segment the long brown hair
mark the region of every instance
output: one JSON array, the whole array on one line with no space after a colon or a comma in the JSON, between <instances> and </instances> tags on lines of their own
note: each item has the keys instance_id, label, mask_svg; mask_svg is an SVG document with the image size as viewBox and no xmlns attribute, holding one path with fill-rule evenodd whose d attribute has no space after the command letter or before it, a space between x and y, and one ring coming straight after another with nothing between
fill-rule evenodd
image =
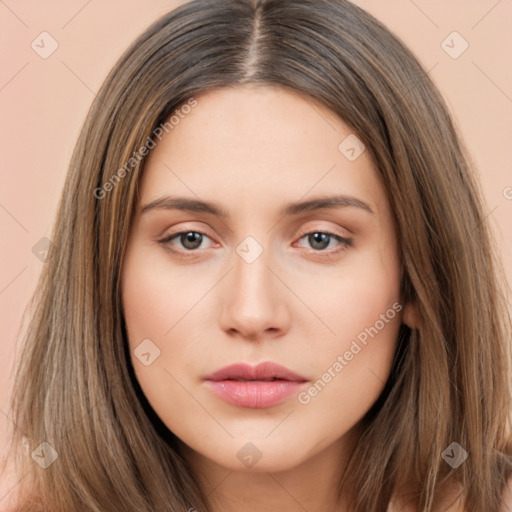
<instances>
[{"instance_id":1,"label":"long brown hair","mask_svg":"<svg viewBox=\"0 0 512 512\"><path fill-rule=\"evenodd\" d=\"M403 268L403 301L415 301L420 319L419 329L402 328L394 363L385 390L363 420L363 433L340 483L340 491L351 497L354 512L383 512L394 493L404 489L417 511L433 512L449 487L460 489L469 512L497 511L504 481L512 472L510 357L511 326L501 266L490 236L474 167L437 89L412 53L376 19L347 0L193 0L157 20L127 50L110 73L92 105L75 149L59 206L50 249L31 307L31 318L16 375L12 398L13 444L20 477L20 512L32 510L108 512L210 510L207 497L179 452L179 441L169 432L149 406L136 382L127 349L119 277L144 163L140 150L176 109L204 91L252 83L287 88L322 102L358 134L373 158L387 192L397 225ZM469 454L463 465L452 469L442 454L455 441ZM59 457L44 470L30 455L36 449L52 454L50 445Z\"/></svg>"}]
</instances>

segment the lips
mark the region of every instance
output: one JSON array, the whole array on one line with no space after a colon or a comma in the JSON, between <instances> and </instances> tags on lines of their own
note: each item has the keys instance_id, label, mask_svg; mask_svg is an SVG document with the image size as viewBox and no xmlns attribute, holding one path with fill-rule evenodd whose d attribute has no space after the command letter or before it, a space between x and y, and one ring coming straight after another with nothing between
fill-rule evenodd
<instances>
[{"instance_id":1,"label":"lips","mask_svg":"<svg viewBox=\"0 0 512 512\"><path fill-rule=\"evenodd\" d=\"M204 380L211 390L218 396L229 403L240 407L259 408L264 408L276 405L300 390L308 380L307 378L296 373L279 364L271 362L265 362L253 367L247 364L236 364L225 367L205 377Z\"/></svg>"},{"instance_id":2,"label":"lips","mask_svg":"<svg viewBox=\"0 0 512 512\"><path fill-rule=\"evenodd\" d=\"M251 381L263 381L282 380L294 382L304 382L308 380L304 377L295 373L283 366L272 362L266 362L255 366L251 366L247 364L234 364L223 368L212 374L205 377L205 380L216 381L232 380Z\"/></svg>"}]
</instances>

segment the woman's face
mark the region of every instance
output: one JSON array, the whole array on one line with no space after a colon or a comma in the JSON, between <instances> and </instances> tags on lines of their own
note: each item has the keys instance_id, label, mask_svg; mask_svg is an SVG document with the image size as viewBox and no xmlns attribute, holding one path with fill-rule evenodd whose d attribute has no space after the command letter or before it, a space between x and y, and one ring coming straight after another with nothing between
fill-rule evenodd
<instances>
[{"instance_id":1,"label":"woman's face","mask_svg":"<svg viewBox=\"0 0 512 512\"><path fill-rule=\"evenodd\" d=\"M140 198L122 270L122 298L133 365L142 390L159 417L188 447L197 460L210 461L232 470L276 471L291 468L325 451L339 458L347 446L348 435L380 395L391 368L399 327L410 306L402 305L399 287L401 271L395 229L385 192L370 158L349 127L322 106L296 94L275 88L249 86L218 90L197 96L195 108L185 109L149 155L141 182Z\"/></svg>"}]
</instances>

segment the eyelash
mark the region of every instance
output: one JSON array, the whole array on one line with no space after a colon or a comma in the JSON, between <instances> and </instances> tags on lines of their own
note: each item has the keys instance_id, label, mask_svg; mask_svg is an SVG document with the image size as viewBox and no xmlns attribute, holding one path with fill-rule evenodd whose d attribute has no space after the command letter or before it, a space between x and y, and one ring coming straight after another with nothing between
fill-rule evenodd
<instances>
[{"instance_id":1,"label":"eyelash","mask_svg":"<svg viewBox=\"0 0 512 512\"><path fill-rule=\"evenodd\" d=\"M352 239L346 238L334 233L327 231L314 230L310 231L304 231L299 234L299 240L308 235L316 234L320 233L328 236L340 242L340 247L333 251L318 250L312 249L309 253L319 254L323 257L329 258L330 257L334 257L348 248L352 246L353 242ZM194 257L194 252L198 252L198 250L186 250L184 251L173 249L169 244L172 240L188 233L195 233L205 237L211 238L204 232L197 230L187 230L174 233L158 241L161 244L170 252L175 255L182 258Z\"/></svg>"}]
</instances>

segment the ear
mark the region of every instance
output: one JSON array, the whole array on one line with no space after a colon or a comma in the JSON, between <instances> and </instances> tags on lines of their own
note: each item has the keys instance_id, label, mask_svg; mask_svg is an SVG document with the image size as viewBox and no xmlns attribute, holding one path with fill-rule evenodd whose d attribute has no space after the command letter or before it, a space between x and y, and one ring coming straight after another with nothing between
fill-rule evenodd
<instances>
[{"instance_id":1,"label":"ear","mask_svg":"<svg viewBox=\"0 0 512 512\"><path fill-rule=\"evenodd\" d=\"M402 322L412 329L418 329L420 325L418 312L417 308L417 304L414 302L408 302L404 307Z\"/></svg>"}]
</instances>

